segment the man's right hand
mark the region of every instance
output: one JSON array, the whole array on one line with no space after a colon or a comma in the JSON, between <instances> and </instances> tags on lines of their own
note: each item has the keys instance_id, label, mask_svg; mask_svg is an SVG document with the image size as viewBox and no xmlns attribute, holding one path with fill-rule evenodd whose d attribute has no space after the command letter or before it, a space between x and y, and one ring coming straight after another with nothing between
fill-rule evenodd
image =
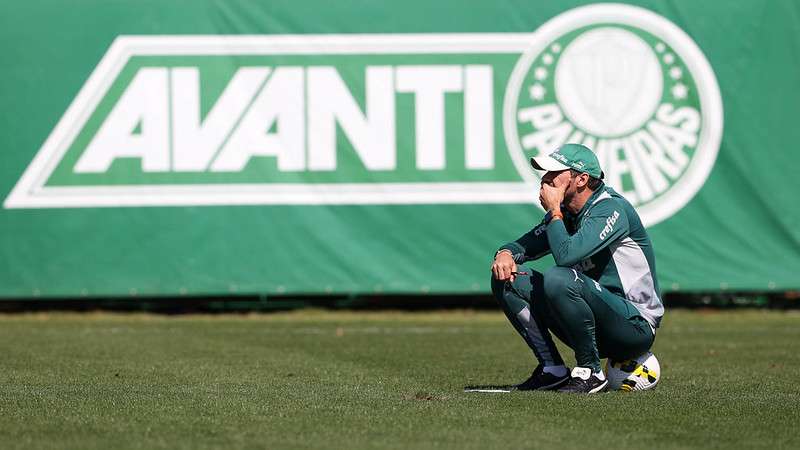
<instances>
[{"instance_id":1,"label":"man's right hand","mask_svg":"<svg viewBox=\"0 0 800 450\"><path fill-rule=\"evenodd\" d=\"M510 252L508 251L501 251L496 256L491 268L493 274L496 279L502 281L508 280L513 282L515 277L513 273L517 271L517 266Z\"/></svg>"}]
</instances>

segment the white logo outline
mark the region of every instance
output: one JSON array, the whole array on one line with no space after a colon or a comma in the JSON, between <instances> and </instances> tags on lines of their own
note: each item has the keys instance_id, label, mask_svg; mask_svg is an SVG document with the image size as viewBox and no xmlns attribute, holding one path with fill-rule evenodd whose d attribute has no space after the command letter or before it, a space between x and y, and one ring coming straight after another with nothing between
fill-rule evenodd
<instances>
[{"instance_id":1,"label":"white logo outline","mask_svg":"<svg viewBox=\"0 0 800 450\"><path fill-rule=\"evenodd\" d=\"M396 204L533 203L533 187L525 182L349 183L305 184L271 183L231 184L80 186L60 187L44 186L47 180L131 56L198 55L353 54L480 54L523 53L531 33L445 33L441 34L263 35L118 36L111 45L5 200L3 206L9 208L112 207L149 206L277 205Z\"/></svg>"}]
</instances>

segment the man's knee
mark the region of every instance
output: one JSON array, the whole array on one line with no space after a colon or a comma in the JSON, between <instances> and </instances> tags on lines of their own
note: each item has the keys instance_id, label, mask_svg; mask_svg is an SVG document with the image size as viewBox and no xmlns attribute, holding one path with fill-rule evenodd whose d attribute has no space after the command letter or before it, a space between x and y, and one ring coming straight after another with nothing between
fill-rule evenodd
<instances>
[{"instance_id":1,"label":"man's knee","mask_svg":"<svg viewBox=\"0 0 800 450\"><path fill-rule=\"evenodd\" d=\"M498 280L492 275L490 283L493 295L499 302L504 302L508 296L522 299L528 302L531 300L532 291L536 292L536 282L540 283L541 278L541 274L532 270L530 275L515 276L514 281L506 280Z\"/></svg>"},{"instance_id":2,"label":"man's knee","mask_svg":"<svg viewBox=\"0 0 800 450\"><path fill-rule=\"evenodd\" d=\"M492 274L490 283L492 292L496 299L501 300L503 296L505 282L499 280Z\"/></svg>"},{"instance_id":3,"label":"man's knee","mask_svg":"<svg viewBox=\"0 0 800 450\"><path fill-rule=\"evenodd\" d=\"M554 266L547 270L544 274L543 286L546 298L553 302L564 297L568 290L574 289L576 281L580 280L577 271L569 268Z\"/></svg>"}]
</instances>

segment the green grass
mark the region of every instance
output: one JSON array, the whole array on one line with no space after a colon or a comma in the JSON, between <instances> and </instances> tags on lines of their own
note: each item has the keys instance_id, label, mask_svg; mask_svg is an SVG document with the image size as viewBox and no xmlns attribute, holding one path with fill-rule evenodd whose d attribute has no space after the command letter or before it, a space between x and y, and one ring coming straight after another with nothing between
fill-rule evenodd
<instances>
[{"instance_id":1,"label":"green grass","mask_svg":"<svg viewBox=\"0 0 800 450\"><path fill-rule=\"evenodd\" d=\"M469 384L502 384L523 380L534 366L533 358L500 313L364 313L306 311L279 314L169 317L137 314L52 314L0 315L0 448L35 448L95 449L202 449L206 448L333 449L385 448L493 449L552 448L800 448L800 355L800 314L794 312L736 311L706 312L669 311L654 347L664 374L656 391L627 394L611 393L585 397L551 393L463 394L462 387Z\"/></svg>"}]
</instances>

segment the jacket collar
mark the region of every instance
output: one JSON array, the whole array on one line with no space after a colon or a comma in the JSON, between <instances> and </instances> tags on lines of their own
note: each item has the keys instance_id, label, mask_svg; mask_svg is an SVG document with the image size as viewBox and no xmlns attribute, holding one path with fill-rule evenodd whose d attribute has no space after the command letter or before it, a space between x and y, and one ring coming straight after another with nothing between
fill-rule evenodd
<instances>
[{"instance_id":1,"label":"jacket collar","mask_svg":"<svg viewBox=\"0 0 800 450\"><path fill-rule=\"evenodd\" d=\"M603 183L597 190L595 190L583 206L576 216L576 220L580 221L586 213L598 200L601 195L606 192L606 187Z\"/></svg>"}]
</instances>

